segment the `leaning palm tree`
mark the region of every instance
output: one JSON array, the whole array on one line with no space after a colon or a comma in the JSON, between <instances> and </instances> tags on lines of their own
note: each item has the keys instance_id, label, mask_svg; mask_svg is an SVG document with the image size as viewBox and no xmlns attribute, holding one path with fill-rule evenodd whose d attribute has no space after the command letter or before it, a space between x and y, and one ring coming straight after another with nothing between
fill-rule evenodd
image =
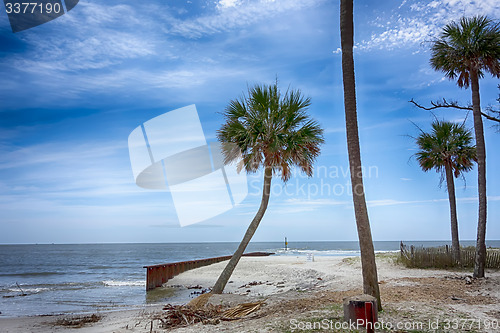
<instances>
[{"instance_id":1,"label":"leaning palm tree","mask_svg":"<svg viewBox=\"0 0 500 333\"><path fill-rule=\"evenodd\" d=\"M459 88L467 88L471 85L475 136L477 148L479 209L476 252L474 271L474 277L484 277L486 254L485 236L486 232L487 210L486 175L486 155L484 135L480 104L479 81L487 72L496 77L500 78L500 25L483 16L476 16L471 18L464 17L458 22L452 22L445 27L437 40L432 43L430 64L434 69L444 72L445 76L451 80L456 80Z\"/></svg>"},{"instance_id":2,"label":"leaning palm tree","mask_svg":"<svg viewBox=\"0 0 500 333\"><path fill-rule=\"evenodd\" d=\"M416 158L424 172L434 169L441 174L441 180L446 179L450 208L452 247L452 256L456 262L460 262L460 249L457 216L454 177L457 178L473 168L474 161L477 161L476 152L476 148L472 145L473 139L471 131L465 127L465 123L459 124L450 122L435 120L432 124L432 133L422 132L416 139L419 150L416 154Z\"/></svg>"},{"instance_id":3,"label":"leaning palm tree","mask_svg":"<svg viewBox=\"0 0 500 333\"><path fill-rule=\"evenodd\" d=\"M353 20L353 0L341 0L340 5L340 26L341 36L342 66L344 93L344 101L346 124L347 146L349 159L352 191L353 193L353 200L361 257L364 293L371 295L377 299L378 307L378 311L382 310L374 248L372 238L363 184L361 159L357 117L353 46L354 27Z\"/></svg>"},{"instance_id":4,"label":"leaning palm tree","mask_svg":"<svg viewBox=\"0 0 500 333\"><path fill-rule=\"evenodd\" d=\"M310 177L313 173L313 164L320 153L320 145L324 142L322 128L305 113L310 105L310 98L304 98L299 90L289 90L282 96L277 83L270 85L257 85L248 89L248 95L231 101L224 112L225 122L217 133L218 140L222 143L225 164L237 162L240 170L244 169L249 173L254 173L263 168L264 172L264 183L261 203L257 213L250 224L240 244L213 287L212 293L222 293L237 264L259 225L267 208L270 194L272 175L279 175L285 183L291 176L294 165Z\"/></svg>"}]
</instances>

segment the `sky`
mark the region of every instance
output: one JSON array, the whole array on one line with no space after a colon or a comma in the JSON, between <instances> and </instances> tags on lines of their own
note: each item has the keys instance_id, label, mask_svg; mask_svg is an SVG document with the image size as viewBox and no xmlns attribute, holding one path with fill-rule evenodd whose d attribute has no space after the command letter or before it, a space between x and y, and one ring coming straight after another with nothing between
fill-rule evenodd
<instances>
[{"instance_id":1,"label":"sky","mask_svg":"<svg viewBox=\"0 0 500 333\"><path fill-rule=\"evenodd\" d=\"M324 129L325 141L312 178L297 173L285 184L274 177L269 206L253 241L270 241L356 241L357 237L349 180L343 102L338 1L314 0L267 0L173 1L81 0L70 12L48 23L14 34L5 13L0 13L0 243L199 242L240 241L261 200L262 173L248 175L248 196L232 209L203 222L182 228L169 190L148 190L135 185L129 154L127 136L142 123L167 112L195 103L207 141L216 141L216 132L223 122L222 112L230 100L241 96L252 84L273 83L277 76L281 89L299 89L313 101L308 112ZM422 171L413 157L417 150L413 137L428 129L435 117L472 126L472 115L456 110L428 112L416 108L407 101L413 99L425 105L444 97L466 105L471 102L471 90L462 89L429 67L430 43L446 24L461 17L482 14L500 20L500 6L496 0L374 1L355 1L355 61L359 131L368 210L374 240L450 240L449 203L445 185L440 186L440 174ZM484 120L487 158L488 214L487 239L500 240L500 177L498 173L500 134L494 123ZM477 224L477 168L455 181L460 239L475 240ZM486 76L480 81L481 107L497 106L499 80Z\"/></svg>"}]
</instances>

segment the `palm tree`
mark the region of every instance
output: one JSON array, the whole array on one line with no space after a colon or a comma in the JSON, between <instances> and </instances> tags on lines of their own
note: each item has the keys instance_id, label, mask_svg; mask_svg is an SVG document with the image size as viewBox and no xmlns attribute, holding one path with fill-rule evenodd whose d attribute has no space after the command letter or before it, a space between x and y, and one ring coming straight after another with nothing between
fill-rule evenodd
<instances>
[{"instance_id":1,"label":"palm tree","mask_svg":"<svg viewBox=\"0 0 500 333\"><path fill-rule=\"evenodd\" d=\"M256 215L250 224L240 244L213 287L212 293L222 293L229 279L264 215L267 208L270 194L272 175L279 175L284 182L288 181L292 173L292 167L296 166L308 176L313 176L313 164L316 158L320 153L320 145L324 142L322 129L317 122L309 118L306 111L310 105L310 98L304 98L299 90L290 90L281 96L277 82L271 85L256 85L248 90L248 96L230 101L224 113L225 122L217 133L218 140L222 143L226 163L238 161L238 167L249 173L255 173L262 167L264 171L264 183L261 203Z\"/></svg>"},{"instance_id":2,"label":"palm tree","mask_svg":"<svg viewBox=\"0 0 500 333\"><path fill-rule=\"evenodd\" d=\"M354 208L361 254L363 285L364 293L371 295L377 299L378 307L378 311L382 310L373 242L366 203L363 184L357 117L354 65L353 52L353 35L354 31L353 16L353 0L341 0L340 7L340 19L342 62L342 67L344 91L344 100L346 123L347 144L349 159Z\"/></svg>"},{"instance_id":3,"label":"palm tree","mask_svg":"<svg viewBox=\"0 0 500 333\"><path fill-rule=\"evenodd\" d=\"M441 179L446 178L450 209L452 244L452 254L455 261L460 262L460 251L456 203L454 181L454 177L457 178L465 172L470 171L473 167L473 163L477 160L476 153L476 148L472 145L473 139L471 131L465 128L465 123L459 124L450 122L435 120L432 124L432 133L423 132L416 138L416 142L420 151L416 153L416 158L424 172L434 169L442 175Z\"/></svg>"},{"instance_id":4,"label":"palm tree","mask_svg":"<svg viewBox=\"0 0 500 333\"><path fill-rule=\"evenodd\" d=\"M486 155L483 124L481 115L479 85L479 80L487 72L496 77L500 78L500 26L484 16L476 16L471 18L462 17L459 22L452 22L445 26L439 37L432 45L430 64L436 70L444 72L445 76L451 80L456 80L459 88L467 88L471 85L475 137L477 149L479 213L478 217L477 240L474 270L474 277L484 277L486 254L485 236L486 232L487 210L486 175Z\"/></svg>"}]
</instances>

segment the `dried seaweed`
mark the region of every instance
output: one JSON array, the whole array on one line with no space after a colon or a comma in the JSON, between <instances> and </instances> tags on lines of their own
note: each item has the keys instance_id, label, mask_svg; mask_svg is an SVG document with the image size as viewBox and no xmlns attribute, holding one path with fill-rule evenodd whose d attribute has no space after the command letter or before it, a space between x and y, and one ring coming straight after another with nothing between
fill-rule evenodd
<instances>
[{"instance_id":1,"label":"dried seaweed","mask_svg":"<svg viewBox=\"0 0 500 333\"><path fill-rule=\"evenodd\" d=\"M192 325L201 322L204 324L216 324L220 321L220 317L223 310L222 306L217 306L210 304L202 308L197 309L183 305L174 305L168 304L162 309L166 312L157 315L152 319L151 324L155 321L159 321L159 327L168 329L176 327Z\"/></svg>"},{"instance_id":2,"label":"dried seaweed","mask_svg":"<svg viewBox=\"0 0 500 333\"><path fill-rule=\"evenodd\" d=\"M240 304L223 312L222 315L221 319L224 320L235 320L240 319L258 310L264 303L265 305L265 300L253 303L246 303Z\"/></svg>"},{"instance_id":3,"label":"dried seaweed","mask_svg":"<svg viewBox=\"0 0 500 333\"><path fill-rule=\"evenodd\" d=\"M186 305L174 305L168 304L163 308L164 312L153 317L150 323L150 331L152 332L154 322L159 321L159 328L170 329L177 327L183 327L199 323L216 325L222 321L235 320L242 319L259 309L266 301L260 301L253 303L248 303L240 304L230 309L226 309L221 305L214 305L209 303L202 307L194 307Z\"/></svg>"},{"instance_id":4,"label":"dried seaweed","mask_svg":"<svg viewBox=\"0 0 500 333\"><path fill-rule=\"evenodd\" d=\"M95 323L101 320L102 316L95 314L93 314L89 316L82 316L67 318L60 319L54 322L54 326L62 326L76 328L80 328L90 323Z\"/></svg>"}]
</instances>

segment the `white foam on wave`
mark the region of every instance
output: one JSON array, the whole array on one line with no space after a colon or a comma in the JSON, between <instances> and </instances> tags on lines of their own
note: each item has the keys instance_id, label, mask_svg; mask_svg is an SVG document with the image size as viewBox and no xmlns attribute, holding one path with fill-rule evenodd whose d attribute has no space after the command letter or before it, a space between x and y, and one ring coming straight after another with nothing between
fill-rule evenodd
<instances>
[{"instance_id":1,"label":"white foam on wave","mask_svg":"<svg viewBox=\"0 0 500 333\"><path fill-rule=\"evenodd\" d=\"M316 250L310 249L312 250L304 249L289 249L287 250L281 249L275 252L279 255L284 254L305 254L309 254L309 253L317 255L333 256L338 255L336 256L347 255L355 255L360 254L360 250Z\"/></svg>"},{"instance_id":2,"label":"white foam on wave","mask_svg":"<svg viewBox=\"0 0 500 333\"><path fill-rule=\"evenodd\" d=\"M44 291L50 290L50 288L31 288L21 287L23 292L25 293L32 294L38 293ZM14 287L10 288L9 287L8 291L13 292L18 292L22 291L18 288Z\"/></svg>"},{"instance_id":3,"label":"white foam on wave","mask_svg":"<svg viewBox=\"0 0 500 333\"><path fill-rule=\"evenodd\" d=\"M360 256L360 250L325 250L291 249L286 250L280 249L274 252L278 255L302 255L313 254L319 256ZM401 250L376 250L375 253L396 253Z\"/></svg>"},{"instance_id":4,"label":"white foam on wave","mask_svg":"<svg viewBox=\"0 0 500 333\"><path fill-rule=\"evenodd\" d=\"M121 286L144 286L146 285L146 281L141 280L139 281L120 281L110 280L102 281L102 283L106 286L114 287Z\"/></svg>"}]
</instances>

